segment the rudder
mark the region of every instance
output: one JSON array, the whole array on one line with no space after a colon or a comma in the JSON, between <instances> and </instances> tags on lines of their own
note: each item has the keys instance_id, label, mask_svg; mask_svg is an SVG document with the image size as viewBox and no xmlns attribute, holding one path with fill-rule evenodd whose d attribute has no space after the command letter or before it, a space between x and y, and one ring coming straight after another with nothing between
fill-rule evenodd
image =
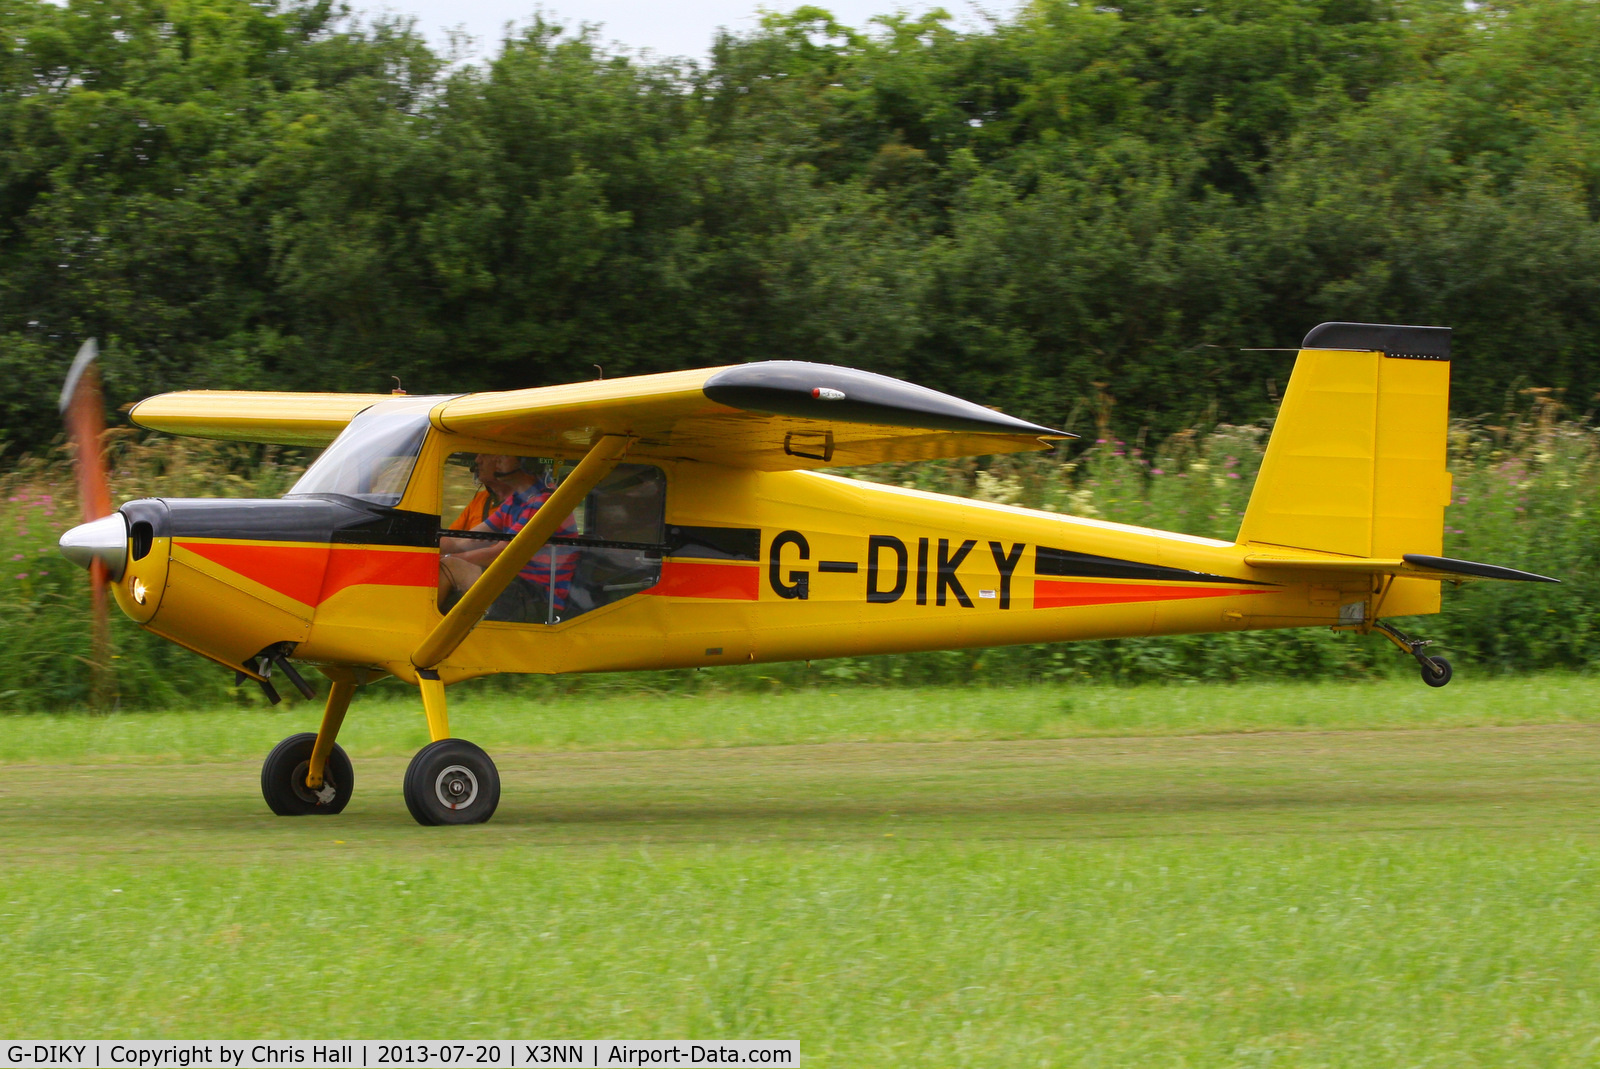
<instances>
[{"instance_id":1,"label":"rudder","mask_svg":"<svg viewBox=\"0 0 1600 1069\"><path fill-rule=\"evenodd\" d=\"M1449 380L1449 328L1327 322L1311 330L1302 343L1237 539L1241 543L1318 551L1355 557L1400 558L1404 553L1442 554L1443 512L1452 492L1446 465Z\"/></svg>"}]
</instances>

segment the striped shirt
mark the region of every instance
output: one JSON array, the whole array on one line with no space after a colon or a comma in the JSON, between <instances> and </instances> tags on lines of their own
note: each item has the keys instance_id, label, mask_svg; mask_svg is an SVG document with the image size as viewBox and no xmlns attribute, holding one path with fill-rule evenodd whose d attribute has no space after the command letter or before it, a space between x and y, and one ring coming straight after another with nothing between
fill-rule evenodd
<instances>
[{"instance_id":1,"label":"striped shirt","mask_svg":"<svg viewBox=\"0 0 1600 1069\"><path fill-rule=\"evenodd\" d=\"M519 573L519 577L543 587L551 588L552 560L554 565L553 607L559 612L564 606L578 560L578 550L570 547L548 545L539 550ZM535 483L506 499L484 521L490 530L504 534L513 534L521 530L553 491L552 487ZM571 536L577 534L576 523L570 514L558 530L557 534Z\"/></svg>"}]
</instances>

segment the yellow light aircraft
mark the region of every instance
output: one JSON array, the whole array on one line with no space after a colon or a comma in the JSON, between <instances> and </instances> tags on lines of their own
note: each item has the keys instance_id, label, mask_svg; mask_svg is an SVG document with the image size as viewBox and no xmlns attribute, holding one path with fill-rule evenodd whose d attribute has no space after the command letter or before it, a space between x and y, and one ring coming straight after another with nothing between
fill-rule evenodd
<instances>
[{"instance_id":1,"label":"yellow light aircraft","mask_svg":"<svg viewBox=\"0 0 1600 1069\"><path fill-rule=\"evenodd\" d=\"M315 666L332 681L320 729L286 738L265 760L261 788L275 814L339 813L352 795L352 765L335 740L356 687L388 673L418 686L432 741L413 758L403 785L408 809L424 825L484 822L499 803L498 772L481 748L451 735L444 688L455 681L497 672L551 673L669 668L1080 639L1314 626L1383 635L1416 660L1428 685L1448 683L1451 667L1384 620L1439 611L1441 583L1481 579L1549 581L1529 573L1442 557L1449 360L1448 328L1324 323L1304 339L1238 538L1228 542L865 483L818 472L826 467L1044 449L1069 435L898 380L830 365L778 361L505 392L433 397L197 391L156 395L131 409L134 424L174 434L327 448L282 500L143 499L67 532L60 541L67 556L105 574L120 608L142 626L272 690L272 670L313 696L292 662Z\"/></svg>"}]
</instances>

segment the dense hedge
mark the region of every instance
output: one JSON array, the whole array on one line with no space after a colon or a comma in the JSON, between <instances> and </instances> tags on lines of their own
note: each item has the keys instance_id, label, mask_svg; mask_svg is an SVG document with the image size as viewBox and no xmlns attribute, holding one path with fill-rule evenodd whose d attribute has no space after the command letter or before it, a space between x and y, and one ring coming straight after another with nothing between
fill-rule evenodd
<instances>
[{"instance_id":1,"label":"dense hedge","mask_svg":"<svg viewBox=\"0 0 1600 1069\"><path fill-rule=\"evenodd\" d=\"M981 30L957 33L936 17L884 19L865 32L839 27L815 7L769 17L752 33L719 38L709 64L643 62L535 20L481 65L448 65L405 25L354 23L326 3L225 0L8 0L0 9L0 432L16 451L41 447L57 431L52 399L78 340L101 336L113 405L162 389L205 386L387 389L394 373L415 391L515 386L761 358L808 357L890 372L1051 423L1163 434L1213 419L1246 422L1268 414L1283 359L1239 347L1293 345L1311 324L1329 319L1440 323L1457 328L1456 413L1501 412L1512 389L1557 386L1581 410L1600 385L1600 6L1585 0L1463 3L1453 0L1137 0L1117 6L1039 0Z\"/></svg>"}]
</instances>

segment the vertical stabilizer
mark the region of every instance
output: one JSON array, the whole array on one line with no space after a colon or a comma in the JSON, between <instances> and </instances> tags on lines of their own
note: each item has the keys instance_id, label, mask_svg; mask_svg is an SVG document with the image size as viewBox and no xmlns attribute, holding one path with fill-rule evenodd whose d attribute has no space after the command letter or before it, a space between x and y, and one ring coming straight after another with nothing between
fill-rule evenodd
<instances>
[{"instance_id":1,"label":"vertical stabilizer","mask_svg":"<svg viewBox=\"0 0 1600 1069\"><path fill-rule=\"evenodd\" d=\"M1238 537L1241 543L1320 551L1358 557L1398 558L1406 553L1441 554L1444 510L1452 490L1446 464L1450 354L1448 328L1342 323L1327 323L1314 328L1305 338L1288 385Z\"/></svg>"}]
</instances>

